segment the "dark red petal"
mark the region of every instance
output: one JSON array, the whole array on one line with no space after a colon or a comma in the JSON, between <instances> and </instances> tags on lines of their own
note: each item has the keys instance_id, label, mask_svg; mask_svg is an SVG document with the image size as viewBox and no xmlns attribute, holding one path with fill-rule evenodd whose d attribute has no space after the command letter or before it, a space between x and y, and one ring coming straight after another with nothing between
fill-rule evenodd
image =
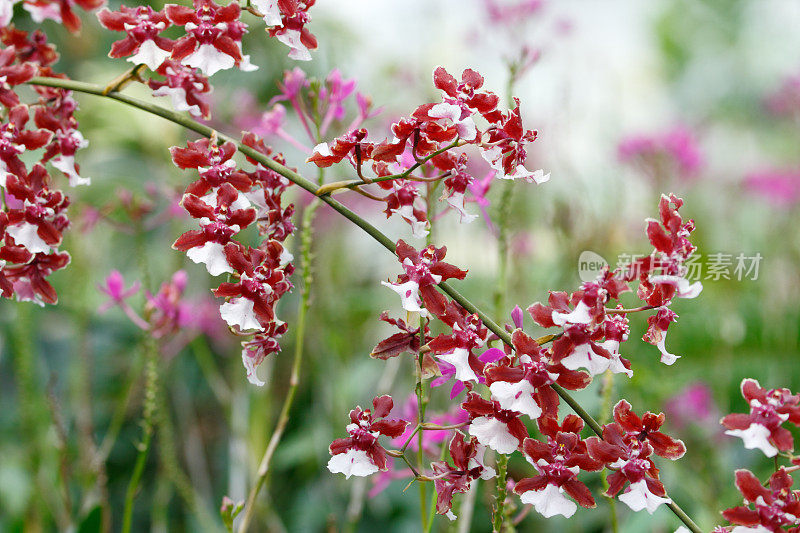
<instances>
[{"instance_id":1,"label":"dark red petal","mask_svg":"<svg viewBox=\"0 0 800 533\"><path fill-rule=\"evenodd\" d=\"M771 499L771 495L769 490L762 486L760 482L756 476L746 469L740 469L735 472L735 482L736 486L743 495L746 502L755 502L759 496L763 497L768 503Z\"/></svg>"},{"instance_id":2,"label":"dark red petal","mask_svg":"<svg viewBox=\"0 0 800 533\"><path fill-rule=\"evenodd\" d=\"M371 425L371 430L376 431L390 438L396 438L402 435L409 423L408 421L397 419L384 419L376 422Z\"/></svg>"},{"instance_id":3,"label":"dark red petal","mask_svg":"<svg viewBox=\"0 0 800 533\"><path fill-rule=\"evenodd\" d=\"M759 515L756 511L740 506L722 511L722 516L728 521L734 524L746 526L756 526L760 525L760 519Z\"/></svg>"},{"instance_id":4,"label":"dark red petal","mask_svg":"<svg viewBox=\"0 0 800 533\"><path fill-rule=\"evenodd\" d=\"M578 504L585 508L593 508L597 506L591 492L586 485L575 478L564 483L563 488Z\"/></svg>"},{"instance_id":5,"label":"dark red petal","mask_svg":"<svg viewBox=\"0 0 800 533\"><path fill-rule=\"evenodd\" d=\"M661 432L652 432L647 435L648 440L653 447L654 453L662 457L673 460L681 458L686 453L686 447L682 441L669 436Z\"/></svg>"},{"instance_id":6,"label":"dark red petal","mask_svg":"<svg viewBox=\"0 0 800 533\"><path fill-rule=\"evenodd\" d=\"M381 395L383 396L378 396L373 399L373 412L374 416L378 418L382 418L388 415L391 411L393 407L393 400L391 396L387 395Z\"/></svg>"}]
</instances>

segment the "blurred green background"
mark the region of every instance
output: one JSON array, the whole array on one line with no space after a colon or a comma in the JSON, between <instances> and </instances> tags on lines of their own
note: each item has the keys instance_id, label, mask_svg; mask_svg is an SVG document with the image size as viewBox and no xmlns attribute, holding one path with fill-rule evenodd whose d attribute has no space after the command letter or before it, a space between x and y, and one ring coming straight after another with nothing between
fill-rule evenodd
<instances>
[{"instance_id":1,"label":"blurred green background","mask_svg":"<svg viewBox=\"0 0 800 533\"><path fill-rule=\"evenodd\" d=\"M759 453L720 433L719 416L746 410L738 389L742 377L755 377L766 387L800 388L797 364L800 333L800 80L800 5L790 0L564 1L543 2L509 21L494 19L485 2L413 0L399 4L358 1L322 2L311 10L320 47L311 63L299 65L311 76L324 78L335 66L385 111L368 125L374 136L383 136L390 120L437 96L429 75L440 63L454 73L471 66L485 75L488 87L505 96L511 61L540 54L513 86L527 127L539 129L527 166L551 172L551 182L540 186L516 184L509 214L511 253L506 309L546 300L548 290L575 290L579 284L578 255L590 249L614 264L620 254L649 253L643 219L655 215L660 192L673 192L686 200L681 214L695 220L704 289L699 298L674 303L680 321L671 327L666 346L682 358L671 368L660 364L656 348L641 341L645 318L636 316L621 353L633 362L634 378L615 377L614 395L629 399L637 411L668 409L667 431L687 442L688 454L676 464L660 464L670 495L706 530L721 522L720 510L741 503L732 478L736 467L767 474L772 465ZM193 223L181 217L158 219L194 177L170 165L168 148L187 139L178 127L110 101L79 94L81 131L92 144L77 157L92 186L72 191L72 228L63 246L74 258L69 268L52 276L61 301L54 308L0 301L0 531L99 531L99 503L109 502L116 531L141 434L143 335L118 309L97 312L105 298L97 287L114 268L154 292L181 267L188 272L190 297L210 300L211 277L168 246ZM401 404L413 389L413 370L407 355L388 362L370 359L369 351L390 329L376 318L383 309L397 309L396 295L378 284L400 272L394 259L370 239L324 206L318 209L314 235L314 277L299 394L258 504L258 531L413 531L418 528L419 500L402 479L368 499L371 483L328 473L328 443L343 435L349 409L387 391ZM134 512L134 531L219 531L218 509L223 496L245 499L287 389L299 292L298 288L282 302L277 314L291 325L280 353L264 362L258 373L268 384L260 389L246 382L236 341L212 312L201 334L182 331L167 339L158 368L160 388L154 450L149 454ZM260 68L256 73L224 72L214 76L214 127L236 134L236 119L261 116L285 70L296 66L253 18L243 46ZM497 238L481 218L464 226L451 213L435 223L435 243L448 246L448 261L471 271L458 289L482 308L491 309L497 278ZM87 14L79 38L48 22L41 25L62 52L58 68L75 79L105 84L128 66L105 55L115 37ZM587 475L599 508L579 511L572 519L544 519L532 512L517 525L519 531L609 531L608 502L600 496L600 477ZM711 254L762 255L757 279L713 279L705 279ZM673 532L679 523L665 507L651 517L617 505L622 532ZM342 195L343 200L394 238L411 239L407 226L390 221L363 198ZM491 483L479 488L472 531L488 531ZM601 416L600 380L576 396L590 412ZM302 153L276 139L291 165L313 177ZM456 531L469 525L438 518L434 530ZM516 479L530 474L525 461L514 460L509 474ZM447 408L446 391L435 389L431 410ZM21 28L36 26L21 9L14 19ZM286 130L301 138L301 128L290 112ZM346 168L333 168L326 179L350 179ZM286 194L301 207L310 199L293 190ZM495 217L501 186L488 194ZM132 219L133 205L144 210L141 224ZM135 309L145 304L141 293L130 302ZM676 127L688 137L675 142ZM540 332L526 319L529 333Z\"/></svg>"}]
</instances>

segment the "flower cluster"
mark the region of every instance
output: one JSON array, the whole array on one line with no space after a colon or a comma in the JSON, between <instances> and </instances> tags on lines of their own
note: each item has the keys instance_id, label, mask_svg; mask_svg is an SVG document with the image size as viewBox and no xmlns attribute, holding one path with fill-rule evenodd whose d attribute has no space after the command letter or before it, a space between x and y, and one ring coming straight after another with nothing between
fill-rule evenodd
<instances>
[{"instance_id":1,"label":"flower cluster","mask_svg":"<svg viewBox=\"0 0 800 533\"><path fill-rule=\"evenodd\" d=\"M94 10L106 5L106 0L23 0L22 8L29 12L33 21L39 24L47 20L52 20L62 25L71 32L76 33L81 29L81 21L74 10L76 6L86 10ZM0 28L8 25L12 18L14 5L21 0L4 0L0 4Z\"/></svg>"},{"instance_id":2,"label":"flower cluster","mask_svg":"<svg viewBox=\"0 0 800 533\"><path fill-rule=\"evenodd\" d=\"M534 466L539 475L522 479L516 483L514 490L520 496L521 502L533 505L535 510L546 518L559 515L571 517L577 509L576 504L564 496L565 492L584 508L592 508L596 506L595 500L587 486L576 478L579 471L596 471L601 469L602 463L589 455L586 441L581 438L580 432L583 427L583 421L575 415L567 415L561 425L554 417L543 417L538 420L538 424L545 441L526 438L522 446L524 455Z\"/></svg>"},{"instance_id":3,"label":"flower cluster","mask_svg":"<svg viewBox=\"0 0 800 533\"><path fill-rule=\"evenodd\" d=\"M741 438L746 449L759 449L768 457L775 457L780 452L793 451L793 438L789 430L781 426L787 421L795 425L800 425L800 395L793 394L787 389L763 389L755 379L744 379L741 384L741 391L750 408L750 414L736 413L725 416L720 422L727 428L726 434Z\"/></svg>"},{"instance_id":4,"label":"flower cluster","mask_svg":"<svg viewBox=\"0 0 800 533\"><path fill-rule=\"evenodd\" d=\"M722 513L724 518L737 526L732 528L732 533L782 533L787 531L793 533L800 531L800 490L792 490L793 480L786 468L781 467L768 479L768 486L764 486L753 473L747 470L737 470L735 474L735 485L743 495L745 505L727 509Z\"/></svg>"},{"instance_id":5,"label":"flower cluster","mask_svg":"<svg viewBox=\"0 0 800 533\"><path fill-rule=\"evenodd\" d=\"M767 95L764 100L764 104L767 110L774 115L797 119L800 115L800 75L796 74L792 74L784 78L780 86Z\"/></svg>"},{"instance_id":6,"label":"flower cluster","mask_svg":"<svg viewBox=\"0 0 800 533\"><path fill-rule=\"evenodd\" d=\"M268 27L267 31L269 35L276 38L290 48L289 57L296 60L311 60L310 50L317 49L317 41L315 37L306 26L311 20L308 11L316 2L316 0L254 0L253 5Z\"/></svg>"},{"instance_id":7,"label":"flower cluster","mask_svg":"<svg viewBox=\"0 0 800 533\"><path fill-rule=\"evenodd\" d=\"M595 507L595 499L578 474L610 468L608 496L617 496L633 510L653 513L658 506L669 501L652 456L675 460L685 453L684 443L661 432L666 415L648 412L639 417L624 399L613 408L614 421L597 430L601 435L587 439L582 438L583 421L571 414L559 420L560 390L581 390L590 384L594 375L608 371L632 376L631 362L620 356L619 345L629 337L627 313L657 309L648 324L645 340L659 345L663 353L664 321L675 318L668 306L675 297L695 297L701 288L686 283L684 263L695 248L687 239L694 223L684 222L678 213L683 201L673 196L663 196L659 204L660 220L647 222L647 234L655 249L653 254L614 271L608 269L573 293L551 292L547 306L537 302L528 308L529 315L543 328L560 328L561 332L536 339L523 332L523 311L518 307L511 313L510 340L497 349L488 346L499 338L491 334L480 317L444 295L436 286L447 279L464 279L466 272L444 261L446 249L430 246L420 251L399 240L395 250L404 272L395 281L382 283L400 295L402 308L416 328L383 312L380 318L398 330L377 345L372 356L384 359L410 351L419 363L421 376L433 377L432 387L454 379L453 400L464 389L467 393L460 406L467 418L463 423L470 438L456 433L449 446L454 467L442 462L432 464L432 474L415 473L417 479L433 479L438 494L437 511L452 518L451 503L453 494L467 491L472 481L489 473L476 446L481 445L505 456L520 451L537 472L515 484L514 491L543 516L571 516L579 506ZM638 281L637 295L646 305L635 310L609 305L610 300L617 300ZM433 337L425 321L435 318L448 329ZM370 467L347 470L354 475L367 475L383 467L374 462ZM536 421L543 439L531 438L525 420ZM438 429L418 423L417 431Z\"/></svg>"},{"instance_id":8,"label":"flower cluster","mask_svg":"<svg viewBox=\"0 0 800 533\"><path fill-rule=\"evenodd\" d=\"M692 284L686 279L688 268L685 264L695 249L688 238L694 227L694 221L683 222L678 210L682 205L683 200L672 195L662 197L659 204L660 220L648 219L647 224L647 235L655 249L652 254L611 271L607 269L594 281L584 283L580 290L572 293L552 292L547 306L536 302L528 310L536 323L546 328L561 326L563 333L554 343L553 349L556 359L570 369L584 368L594 375L609 369L613 372L632 375L629 362L619 355L619 344L627 339L629 330L625 315L631 311L620 308L610 309L605 306L609 300L618 300L622 292L630 291L629 282L638 281L637 296L647 305L634 311L655 309L656 313L648 318L648 328L642 339L658 347L661 354L661 362L672 365L679 356L669 353L665 347L667 327L678 318L669 306L675 297L695 298L703 288L699 281Z\"/></svg>"},{"instance_id":9,"label":"flower cluster","mask_svg":"<svg viewBox=\"0 0 800 533\"><path fill-rule=\"evenodd\" d=\"M648 135L637 135L623 139L618 146L619 159L624 162L635 164L652 178L658 182L665 180L669 176L676 175L685 181L695 178L704 165L704 158L696 138L692 131L685 126L679 125L661 132Z\"/></svg>"},{"instance_id":10,"label":"flower cluster","mask_svg":"<svg viewBox=\"0 0 800 533\"><path fill-rule=\"evenodd\" d=\"M727 430L725 434L742 438L745 449L760 449L767 457L774 458L774 473L763 484L750 470L740 469L735 472L735 483L743 497L745 504L724 510L721 515L734 526L718 526L713 532L752 533L767 533L800 532L800 490L792 490L793 480L791 474L800 468L800 458L793 454L793 437L789 430L782 426L785 422L800 426L800 394L792 394L788 388L765 390L755 379L745 378L741 384L741 391L750 406L750 414L739 413L729 414L719 421ZM779 466L779 457L785 457L791 462L789 466Z\"/></svg>"},{"instance_id":11,"label":"flower cluster","mask_svg":"<svg viewBox=\"0 0 800 533\"><path fill-rule=\"evenodd\" d=\"M785 209L794 207L800 203L800 169L791 168L767 168L748 173L745 177L743 183L744 188L766 199L771 205Z\"/></svg>"},{"instance_id":12,"label":"flower cluster","mask_svg":"<svg viewBox=\"0 0 800 533\"><path fill-rule=\"evenodd\" d=\"M36 76L58 76L51 68L59 56L40 30L30 34L10 26L0 28L0 101L4 108L0 113L0 189L3 195L3 207L0 214L0 289L4 297L43 304L57 302L57 294L46 278L53 272L65 268L71 259L68 253L59 251L63 233L70 225L67 213L69 198L55 185L47 167L47 163L65 175L72 186L88 184L89 178L81 177L75 159L75 152L88 144L77 129L78 125L73 115L78 106L70 92L62 89L35 87L38 100L29 104L22 103L14 88Z\"/></svg>"},{"instance_id":13,"label":"flower cluster","mask_svg":"<svg viewBox=\"0 0 800 533\"><path fill-rule=\"evenodd\" d=\"M193 7L171 4L158 11L149 6L121 7L118 11L102 10L98 13L99 22L109 30L126 33L126 37L113 43L108 57L125 58L135 65L144 65L164 79L152 78L147 81L155 96L167 96L171 98L174 108L179 111L186 111L196 117L209 119L207 96L212 90L207 78L219 71L236 67L243 71L251 71L259 68L250 62L249 56L242 52L242 37L247 31L247 25L240 20L242 10L237 2L222 6L211 0L193 0ZM310 59L309 49L316 48L316 40L304 25L310 20L307 11L315 2L271 1L254 2L253 12L264 18L268 25L268 32L292 48L290 56L296 59ZM163 33L172 26L184 27L185 35L175 40L165 37Z\"/></svg>"},{"instance_id":14,"label":"flower cluster","mask_svg":"<svg viewBox=\"0 0 800 533\"><path fill-rule=\"evenodd\" d=\"M351 422L347 427L348 437L335 440L330 446L329 450L332 457L328 463L328 469L334 473L343 473L348 478L353 475L358 476L366 476L381 471L388 470L386 450L377 440L381 435L391 438L397 438L405 431L408 421L384 418L389 415L393 407L393 400L389 395L374 397L372 410L357 407L350 411L349 417Z\"/></svg>"},{"instance_id":15,"label":"flower cluster","mask_svg":"<svg viewBox=\"0 0 800 533\"><path fill-rule=\"evenodd\" d=\"M459 81L440 66L433 73L434 84L442 93L441 102L422 104L408 117L402 118L391 126L393 138L371 143L366 129L352 129L332 142L318 144L309 160L320 167L327 167L345 160L351 164L365 184L375 181L385 195L381 199L386 205L386 216L397 215L410 224L415 237L424 237L428 231L429 223L417 183L444 180L444 190L441 199L459 213L462 222L468 222L475 218L464 210L464 196L474 179L466 170L469 159L466 151L454 152L457 147L474 146L494 171L497 178L520 179L540 184L550 178L541 171L531 172L525 168L526 146L536 138L536 131L523 129L518 102L515 98L515 108L504 112L498 108L499 96L482 88L485 80L476 72L467 68ZM364 166L370 162L375 178L364 176ZM481 129L478 122L485 124Z\"/></svg>"},{"instance_id":16,"label":"flower cluster","mask_svg":"<svg viewBox=\"0 0 800 533\"><path fill-rule=\"evenodd\" d=\"M169 58L191 69L196 68L209 77L218 71L238 67L243 70L252 70L257 67L250 65L248 56L242 56L241 41L247 27L240 19L241 11L238 3L232 3L223 7L210 0L194 0L192 7L169 4L158 12L147 6L139 6L132 8L122 5L119 11L103 10L97 14L101 24L109 30L127 33L125 38L113 44L109 57L119 58L126 57L134 64L145 64L154 72ZM174 41L159 35L172 25L182 26L187 34Z\"/></svg>"},{"instance_id":17,"label":"flower cluster","mask_svg":"<svg viewBox=\"0 0 800 533\"><path fill-rule=\"evenodd\" d=\"M683 442L658 431L665 421L665 415L647 412L641 418L631 410L631 405L623 399L614 407L614 422L603 427L602 439L593 436L586 440L590 455L607 467L617 470L607 478L609 485L606 494L614 497L629 481L629 488L618 498L635 511L645 509L652 514L659 505L671 501L666 495L664 487L659 478L659 471L651 459L652 454L672 460L677 460L685 454L686 449Z\"/></svg>"},{"instance_id":18,"label":"flower cluster","mask_svg":"<svg viewBox=\"0 0 800 533\"><path fill-rule=\"evenodd\" d=\"M293 287L288 277L293 273L292 256L285 250L283 242L294 229L291 220L294 206L282 207L280 198L290 182L273 171L252 160L256 168L248 172L238 169L233 157L237 146L231 142L217 144L208 139L188 143L186 148L171 148L173 162L181 169L193 168L199 172L199 179L188 186L181 203L185 210L199 222L200 229L186 232L177 239L172 248L185 252L192 261L203 264L212 276L227 274L234 279L223 283L214 291L215 296L227 299L220 307L220 314L235 333L253 337L243 343L242 358L250 383L263 385L256 375L256 369L266 356L280 349L277 340L286 330L286 325L276 317L274 307L278 300ZM256 248L245 246L233 237L255 222L264 241ZM273 153L254 134L245 134L243 143L283 164L282 156Z\"/></svg>"}]
</instances>

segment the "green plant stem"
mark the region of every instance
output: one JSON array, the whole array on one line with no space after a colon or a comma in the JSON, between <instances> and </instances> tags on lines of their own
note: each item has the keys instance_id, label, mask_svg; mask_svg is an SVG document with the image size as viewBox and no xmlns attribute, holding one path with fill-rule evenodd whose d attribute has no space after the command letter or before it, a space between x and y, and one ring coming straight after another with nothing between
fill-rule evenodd
<instances>
[{"instance_id":1,"label":"green plant stem","mask_svg":"<svg viewBox=\"0 0 800 533\"><path fill-rule=\"evenodd\" d=\"M244 145L230 137L219 133L207 126L195 121L184 115L124 94L114 92L103 95L103 87L93 84L56 78L34 77L27 83L33 85L56 87L113 99L170 121L206 137L216 136L218 141L235 143L239 151L315 195L318 188L313 182L252 148ZM391 252L395 253L395 243L374 226L344 205L324 194L318 198L356 225ZM440 282L437 287L471 313L477 314L484 324L506 344L512 345L510 334L500 327L486 314L445 282ZM557 393L586 423L595 434L602 437L602 429L595 419L590 415L559 385L553 383L552 387ZM674 502L668 506L692 533L704 533Z\"/></svg>"},{"instance_id":2,"label":"green plant stem","mask_svg":"<svg viewBox=\"0 0 800 533\"><path fill-rule=\"evenodd\" d=\"M497 461L497 472L496 499L493 514L493 533L501 533L503 525L505 500L507 496L507 475L508 455L500 454Z\"/></svg>"},{"instance_id":3,"label":"green plant stem","mask_svg":"<svg viewBox=\"0 0 800 533\"><path fill-rule=\"evenodd\" d=\"M607 370L603 377L601 392L601 409L599 417L599 421L604 424L610 419L609 413L611 412L611 407L613 395L613 379L614 375L611 370ZM606 496L609 505L612 533L618 533L619 527L616 505L616 499L612 496ZM606 476L603 476L602 483L605 493L610 486Z\"/></svg>"},{"instance_id":4,"label":"green plant stem","mask_svg":"<svg viewBox=\"0 0 800 533\"><path fill-rule=\"evenodd\" d=\"M16 307L16 316L14 320L12 337L14 346L12 351L14 379L17 395L19 421L23 436L30 444L26 450L28 463L27 467L34 475L34 479L39 483L39 472L42 459L41 435L43 422L43 407L40 401L41 395L36 377L37 352L34 343L37 334L31 305L24 304ZM45 499L35 499L29 501L28 513L31 519L30 524L35 525L40 524L42 517L47 516ZM53 517L60 521L59 516L53 511ZM36 510L32 509L34 504L38 506Z\"/></svg>"},{"instance_id":5,"label":"green plant stem","mask_svg":"<svg viewBox=\"0 0 800 533\"><path fill-rule=\"evenodd\" d=\"M505 297L507 289L508 281L509 227L509 213L513 196L514 180L506 180L503 184L502 194L498 208L498 276L494 297L495 316L499 321L504 316L505 306Z\"/></svg>"},{"instance_id":6,"label":"green plant stem","mask_svg":"<svg viewBox=\"0 0 800 533\"><path fill-rule=\"evenodd\" d=\"M194 339L190 343L198 365L206 380L212 392L219 403L224 406L230 404L232 393L223 376L214 361L213 355L208 345L207 339L203 336L199 336Z\"/></svg>"},{"instance_id":7,"label":"green plant stem","mask_svg":"<svg viewBox=\"0 0 800 533\"><path fill-rule=\"evenodd\" d=\"M425 402L425 396L423 386L423 362L424 354L420 349L417 360L417 377L416 390L418 406L418 428L421 428L424 421L426 407ZM428 519L426 507L427 499L427 488L425 483L418 483L420 503L421 531L426 531L428 528ZM422 472L424 467L423 431L418 431L417 435L418 441L418 456L417 460L419 471ZM420 317L420 346L424 346L425 342L425 330L426 324L423 318Z\"/></svg>"},{"instance_id":8,"label":"green plant stem","mask_svg":"<svg viewBox=\"0 0 800 533\"><path fill-rule=\"evenodd\" d=\"M267 478L270 463L279 442L288 423L290 412L299 384L299 376L303 357L306 317L310 304L310 287L313 280L311 265L312 257L311 253L313 218L320 201L314 200L306 209L303 215L301 234L301 263L303 286L296 324L296 337L293 363L289 380L289 387L274 430L260 463L256 483L250 491L245 506L243 516L238 529L239 533L246 533L254 515L256 499Z\"/></svg>"},{"instance_id":9,"label":"green plant stem","mask_svg":"<svg viewBox=\"0 0 800 533\"><path fill-rule=\"evenodd\" d=\"M153 436L153 424L155 415L158 374L157 367L158 351L155 339L148 336L144 341L145 359L145 396L142 420L142 440L138 447L139 451L131 478L127 488L124 506L122 529L122 533L131 533L134 500L138 490L140 480L143 473Z\"/></svg>"},{"instance_id":10,"label":"green plant stem","mask_svg":"<svg viewBox=\"0 0 800 533\"><path fill-rule=\"evenodd\" d=\"M156 387L156 399L158 407L155 414L155 420L158 433L158 445L157 449L159 460L168 481L174 488L176 493L184 502L189 510L196 515L200 528L204 531L216 531L219 527L219 521L208 510L198 496L191 482L183 471L177 457L175 438L175 430L170 417L170 409L167 403L165 391Z\"/></svg>"}]
</instances>

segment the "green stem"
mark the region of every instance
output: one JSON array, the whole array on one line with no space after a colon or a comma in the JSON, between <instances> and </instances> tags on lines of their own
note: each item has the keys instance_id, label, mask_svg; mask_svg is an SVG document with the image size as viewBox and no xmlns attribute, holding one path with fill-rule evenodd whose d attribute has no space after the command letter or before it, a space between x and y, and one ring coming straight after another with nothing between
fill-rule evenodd
<instances>
[{"instance_id":1,"label":"green stem","mask_svg":"<svg viewBox=\"0 0 800 533\"><path fill-rule=\"evenodd\" d=\"M94 84L56 78L34 77L27 84L61 88L113 99L163 118L209 138L216 133L218 141L227 142L234 142L240 152L290 180L297 185L315 195L318 187L311 181L252 148L244 145L229 136L219 134L211 128L193 120L186 116L153 104L119 93L103 94L103 88ZM396 244L373 225L337 201L326 195L318 198L359 227L388 250L394 254ZM484 324L506 344L511 345L511 336L482 311L445 282L441 282L437 287L471 313L477 314ZM587 424L594 433L602 437L601 426L561 387L554 383L553 388L559 395ZM673 511L693 533L702 533L702 530L674 503L669 505Z\"/></svg>"},{"instance_id":2,"label":"green stem","mask_svg":"<svg viewBox=\"0 0 800 533\"><path fill-rule=\"evenodd\" d=\"M145 397L142 421L142 442L138 445L139 451L131 478L127 488L124 506L122 530L123 533L130 533L132 523L134 499L138 491L139 483L144 470L153 435L153 425L156 406L157 382L158 378L157 365L158 351L155 339L151 337L146 337L144 344L146 362L145 373L146 382L145 387Z\"/></svg>"},{"instance_id":3,"label":"green stem","mask_svg":"<svg viewBox=\"0 0 800 533\"><path fill-rule=\"evenodd\" d=\"M256 499L268 475L270 462L289 420L290 410L296 394L299 383L299 377L304 348L304 333L306 321L306 316L310 306L310 288L313 280L311 268L312 257L311 252L313 217L319 201L315 200L306 208L303 217L301 235L301 263L303 286L296 324L296 337L293 364L289 380L289 387L275 428L260 463L256 483L250 491L244 510L244 514L238 529L239 533L246 533L254 515Z\"/></svg>"},{"instance_id":4,"label":"green stem","mask_svg":"<svg viewBox=\"0 0 800 533\"><path fill-rule=\"evenodd\" d=\"M601 423L605 424L610 418L611 406L613 398L613 379L614 375L611 370L607 370L603 377L601 392L601 409L599 419ZM619 527L616 505L616 499L612 496L605 496L609 504L612 533L618 533ZM606 476L603 476L602 482L605 493L610 486Z\"/></svg>"},{"instance_id":5,"label":"green stem","mask_svg":"<svg viewBox=\"0 0 800 533\"><path fill-rule=\"evenodd\" d=\"M507 472L508 456L502 454L498 456L497 465L497 479L496 492L497 492L495 505L493 511L493 517L492 521L493 527L493 533L501 533L503 525L504 511L504 507L507 494Z\"/></svg>"},{"instance_id":6,"label":"green stem","mask_svg":"<svg viewBox=\"0 0 800 533\"><path fill-rule=\"evenodd\" d=\"M508 267L509 213L513 196L514 180L508 180L503 184L503 188L498 209L498 278L494 296L495 316L499 321L504 316L505 304L505 297L508 281Z\"/></svg>"},{"instance_id":7,"label":"green stem","mask_svg":"<svg viewBox=\"0 0 800 533\"><path fill-rule=\"evenodd\" d=\"M417 360L417 379L416 388L418 407L418 427L421 427L424 421L426 407L423 386L423 362L424 354L420 349ZM428 519L426 507L427 501L427 488L425 483L418 483L420 503L421 531L427 531ZM418 431L418 455L417 460L419 471L422 472L424 468L423 431ZM420 317L420 346L425 346L425 329L426 325L424 319Z\"/></svg>"},{"instance_id":8,"label":"green stem","mask_svg":"<svg viewBox=\"0 0 800 533\"><path fill-rule=\"evenodd\" d=\"M508 265L508 250L509 214L513 191L514 180L509 180L504 184L499 206L498 221L499 230L498 237L498 278L496 282L494 297L494 318L502 323L505 312L505 301L507 289ZM497 462L497 468L496 499L492 519L493 532L498 533L502 532L505 513L505 505L507 489L507 473L508 455L500 455ZM513 77L510 75L507 90L510 99L513 87Z\"/></svg>"}]
</instances>

